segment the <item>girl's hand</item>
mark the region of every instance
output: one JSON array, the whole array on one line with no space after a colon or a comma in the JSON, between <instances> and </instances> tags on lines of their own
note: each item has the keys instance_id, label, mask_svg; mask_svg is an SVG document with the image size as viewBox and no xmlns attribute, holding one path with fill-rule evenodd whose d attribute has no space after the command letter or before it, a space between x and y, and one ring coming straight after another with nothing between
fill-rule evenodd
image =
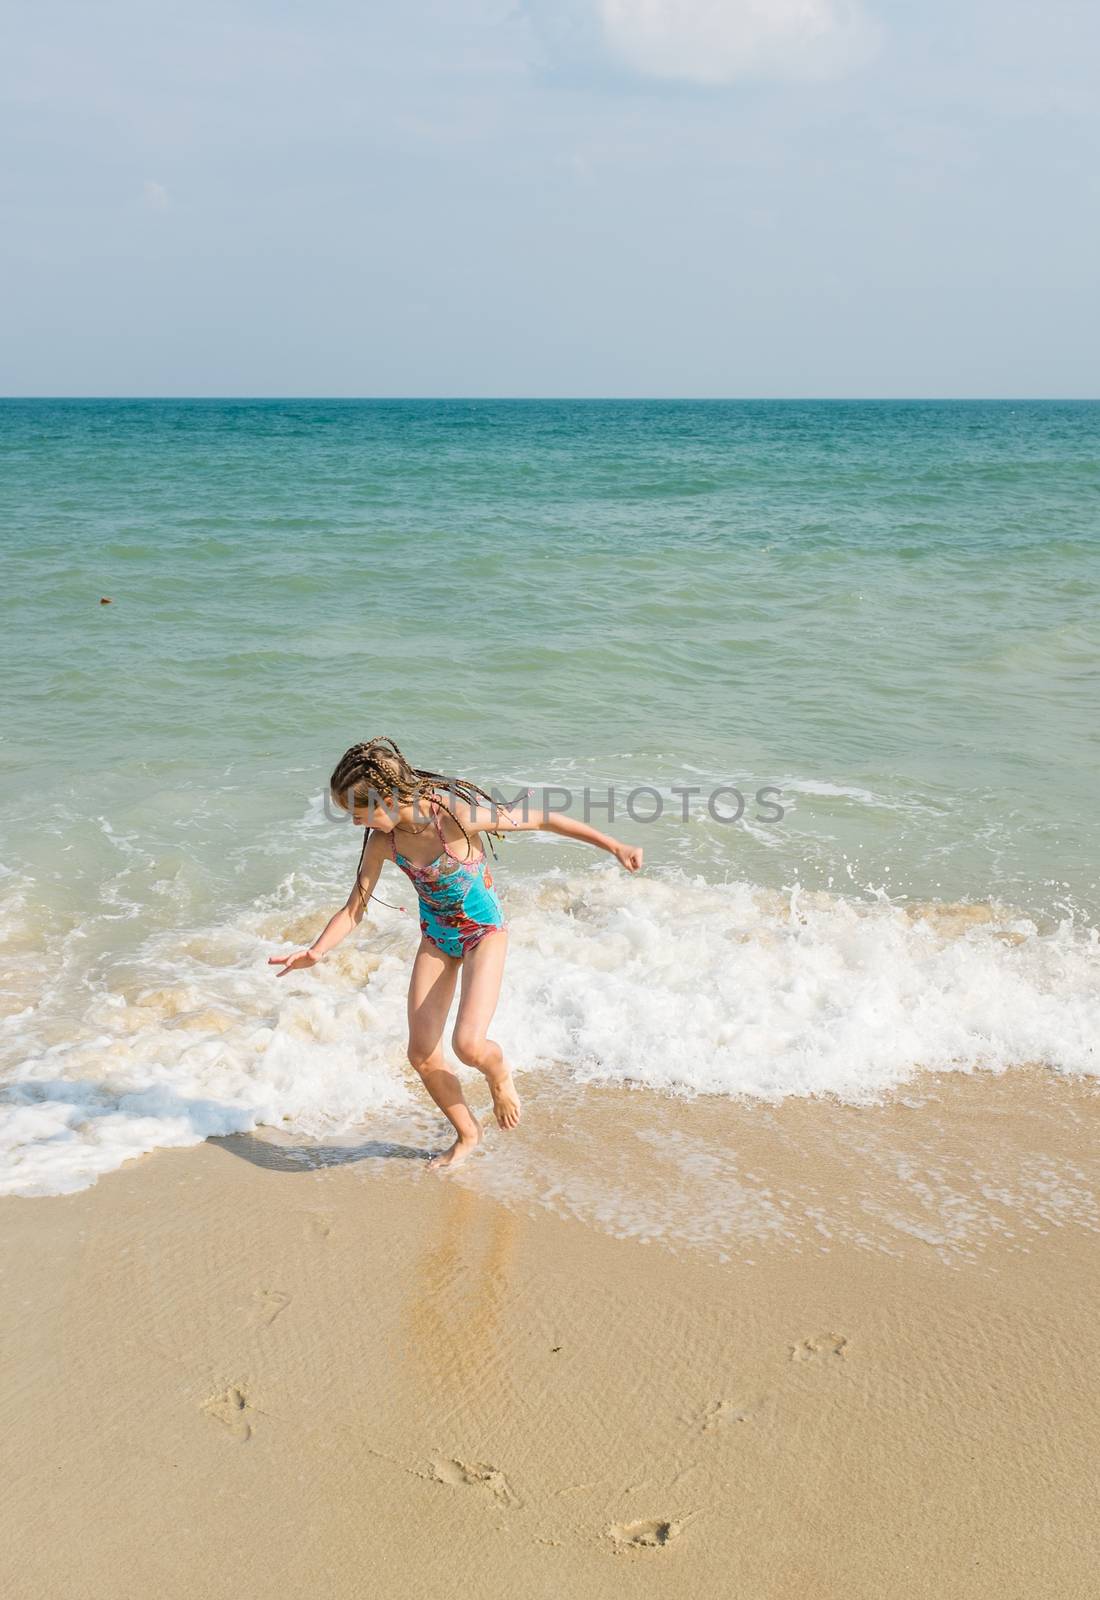
<instances>
[{"instance_id":1,"label":"girl's hand","mask_svg":"<svg viewBox=\"0 0 1100 1600\"><path fill-rule=\"evenodd\" d=\"M629 872L635 872L641 868L643 861L643 851L641 847L634 847L621 843L617 843L613 853L620 864Z\"/></svg>"},{"instance_id":2,"label":"girl's hand","mask_svg":"<svg viewBox=\"0 0 1100 1600\"><path fill-rule=\"evenodd\" d=\"M323 957L313 954L309 949L303 949L285 956L272 956L267 964L281 964L283 969L275 975L280 978L295 970L314 967Z\"/></svg>"}]
</instances>

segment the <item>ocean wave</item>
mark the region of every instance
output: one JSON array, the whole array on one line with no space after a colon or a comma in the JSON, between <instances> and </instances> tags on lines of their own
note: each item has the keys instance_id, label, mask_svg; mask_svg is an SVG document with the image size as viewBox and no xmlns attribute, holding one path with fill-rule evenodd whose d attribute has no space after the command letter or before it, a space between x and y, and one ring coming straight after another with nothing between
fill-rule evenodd
<instances>
[{"instance_id":1,"label":"ocean wave","mask_svg":"<svg viewBox=\"0 0 1100 1600\"><path fill-rule=\"evenodd\" d=\"M789 1096L827 1095L868 1104L924 1070L973 1072L1040 1063L1057 1072L1096 1076L1100 944L1096 931L1065 919L1040 922L998 902L893 902L883 890L870 900L801 889L766 890L745 882L713 883L679 870L634 879L610 867L512 876L508 894L512 933L504 988L493 1031L517 1068L586 1083L621 1084L669 1095L747 1096L774 1102ZM146 937L138 952L90 975L75 960L42 1004L33 999L29 964L7 996L0 1126L0 1192L32 1196L80 1189L139 1153L266 1125L314 1138L407 1115L424 1096L405 1059L405 994L418 934L415 917L382 907L314 971L277 978L267 956L312 939L329 911L310 880L296 875L240 919L186 930L162 929ZM8 903L26 946L25 905L14 893Z\"/></svg>"}]
</instances>

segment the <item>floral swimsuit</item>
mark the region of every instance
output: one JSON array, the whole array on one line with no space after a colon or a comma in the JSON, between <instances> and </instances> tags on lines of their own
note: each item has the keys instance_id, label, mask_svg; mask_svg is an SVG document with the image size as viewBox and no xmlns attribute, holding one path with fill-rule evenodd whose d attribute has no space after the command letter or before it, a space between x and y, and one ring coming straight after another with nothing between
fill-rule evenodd
<instances>
[{"instance_id":1,"label":"floral swimsuit","mask_svg":"<svg viewBox=\"0 0 1100 1600\"><path fill-rule=\"evenodd\" d=\"M447 845L438 817L438 801L432 801L431 812L444 849L425 866L417 866L397 851L392 831L390 837L393 859L412 881L418 893L421 932L446 955L462 957L487 934L507 927L501 903L494 887L484 851L467 861L454 856Z\"/></svg>"}]
</instances>

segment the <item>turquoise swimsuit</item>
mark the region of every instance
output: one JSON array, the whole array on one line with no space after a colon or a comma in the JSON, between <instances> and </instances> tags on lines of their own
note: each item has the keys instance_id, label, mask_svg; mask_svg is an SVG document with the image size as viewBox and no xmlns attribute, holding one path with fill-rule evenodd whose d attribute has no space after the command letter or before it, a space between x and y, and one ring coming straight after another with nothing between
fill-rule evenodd
<instances>
[{"instance_id":1,"label":"turquoise swimsuit","mask_svg":"<svg viewBox=\"0 0 1100 1600\"><path fill-rule=\"evenodd\" d=\"M426 866L418 867L398 852L392 831L390 837L393 858L414 884L419 900L421 933L446 955L462 957L487 934L507 927L502 906L494 887L484 851L467 861L454 856L447 845L437 814L438 801L432 800L431 811L443 848Z\"/></svg>"}]
</instances>

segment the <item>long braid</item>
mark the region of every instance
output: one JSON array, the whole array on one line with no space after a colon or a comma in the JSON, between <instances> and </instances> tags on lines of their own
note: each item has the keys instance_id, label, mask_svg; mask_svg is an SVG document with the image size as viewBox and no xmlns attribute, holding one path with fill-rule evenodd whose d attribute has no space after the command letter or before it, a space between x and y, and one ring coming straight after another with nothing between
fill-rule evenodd
<instances>
[{"instance_id":1,"label":"long braid","mask_svg":"<svg viewBox=\"0 0 1100 1600\"><path fill-rule=\"evenodd\" d=\"M403 802L431 795L432 788L443 787L472 806L480 796L495 806L495 798L481 787L467 780L449 777L431 770L413 768L393 739L381 736L368 742L352 746L341 757L330 778L330 790L339 803L350 810L356 805L369 803L372 791L376 799L388 794ZM356 877L356 888L363 899L361 874L371 830L366 830ZM472 841L463 823L452 811L451 816L463 832L472 851ZM495 849L490 838L490 848L495 856Z\"/></svg>"}]
</instances>

